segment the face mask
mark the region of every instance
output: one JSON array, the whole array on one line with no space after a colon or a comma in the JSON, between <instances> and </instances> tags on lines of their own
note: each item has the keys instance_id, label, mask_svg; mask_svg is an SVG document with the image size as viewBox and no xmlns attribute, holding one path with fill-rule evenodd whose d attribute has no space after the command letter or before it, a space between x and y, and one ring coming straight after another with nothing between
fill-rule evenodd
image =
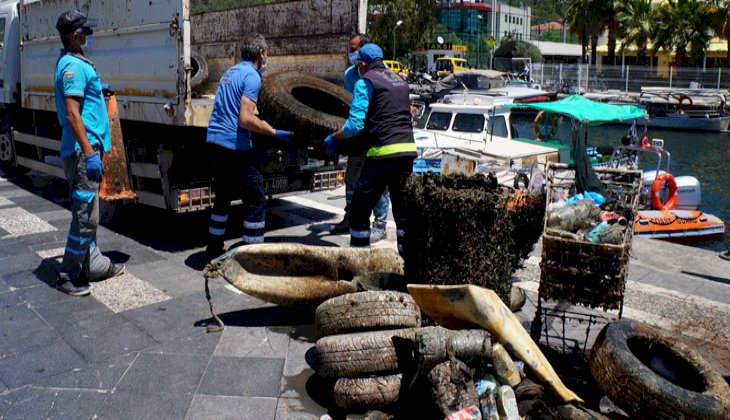
<instances>
[{"instance_id":1,"label":"face mask","mask_svg":"<svg viewBox=\"0 0 730 420\"><path fill-rule=\"evenodd\" d=\"M264 73L267 67L267 59L266 57L262 57L262 62L259 68L259 73L262 74Z\"/></svg>"},{"instance_id":2,"label":"face mask","mask_svg":"<svg viewBox=\"0 0 730 420\"><path fill-rule=\"evenodd\" d=\"M85 37L85 43L80 46L85 55L89 53L93 48L93 35L89 35Z\"/></svg>"}]
</instances>

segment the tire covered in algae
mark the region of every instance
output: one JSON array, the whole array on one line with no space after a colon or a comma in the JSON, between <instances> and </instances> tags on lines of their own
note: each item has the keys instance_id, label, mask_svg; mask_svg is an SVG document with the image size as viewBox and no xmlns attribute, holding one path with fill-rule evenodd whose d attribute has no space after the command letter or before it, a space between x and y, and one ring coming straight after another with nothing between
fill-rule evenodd
<instances>
[{"instance_id":1,"label":"tire covered in algae","mask_svg":"<svg viewBox=\"0 0 730 420\"><path fill-rule=\"evenodd\" d=\"M262 117L277 129L283 129L292 131L302 138L307 138L310 146L319 147L326 136L341 128L349 114L349 107L353 96L342 87L322 79L292 71L283 71L268 75L264 78L257 103L257 107Z\"/></svg>"},{"instance_id":2,"label":"tire covered in algae","mask_svg":"<svg viewBox=\"0 0 730 420\"><path fill-rule=\"evenodd\" d=\"M316 309L315 318L316 327L320 335L324 336L370 330L382 330L400 328L419 327L421 322L420 310L413 299L409 294L391 291L364 291L366 292L352 293L332 298L324 302Z\"/></svg>"},{"instance_id":3,"label":"tire covered in algae","mask_svg":"<svg viewBox=\"0 0 730 420\"><path fill-rule=\"evenodd\" d=\"M592 375L599 387L612 401L631 415L642 418L730 419L730 389L722 377L700 356L687 346L672 339L643 324L625 320L609 324L600 332L591 351L590 362Z\"/></svg>"},{"instance_id":4,"label":"tire covered in algae","mask_svg":"<svg viewBox=\"0 0 730 420\"><path fill-rule=\"evenodd\" d=\"M346 410L356 408L376 409L389 407L398 401L401 387L402 374L396 374L394 375L378 376L358 378L341 378L337 380L334 386L334 401L341 408Z\"/></svg>"},{"instance_id":5,"label":"tire covered in algae","mask_svg":"<svg viewBox=\"0 0 730 420\"><path fill-rule=\"evenodd\" d=\"M367 375L375 375L400 371L413 368L415 364L413 349L416 329L406 329L365 332L327 336L319 339L315 344L317 360L316 371L321 377L361 377Z\"/></svg>"}]
</instances>

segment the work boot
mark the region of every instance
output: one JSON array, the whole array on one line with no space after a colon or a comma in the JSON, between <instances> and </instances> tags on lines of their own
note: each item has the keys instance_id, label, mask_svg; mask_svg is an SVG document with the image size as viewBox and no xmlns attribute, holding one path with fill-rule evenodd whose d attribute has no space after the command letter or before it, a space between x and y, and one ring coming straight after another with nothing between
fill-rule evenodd
<instances>
[{"instance_id":1,"label":"work boot","mask_svg":"<svg viewBox=\"0 0 730 420\"><path fill-rule=\"evenodd\" d=\"M72 281L59 278L57 281L56 289L62 292L72 296L86 296L90 294L90 289L88 283L82 284L74 284Z\"/></svg>"},{"instance_id":2,"label":"work boot","mask_svg":"<svg viewBox=\"0 0 730 420\"><path fill-rule=\"evenodd\" d=\"M101 276L94 281L101 281L105 280L122 275L126 272L126 266L123 264L119 264L111 263L107 271Z\"/></svg>"},{"instance_id":3,"label":"work boot","mask_svg":"<svg viewBox=\"0 0 730 420\"><path fill-rule=\"evenodd\" d=\"M348 214L345 214L343 218L340 222L333 226L334 227L330 230L332 234L342 234L349 233L349 218Z\"/></svg>"},{"instance_id":4,"label":"work boot","mask_svg":"<svg viewBox=\"0 0 730 420\"><path fill-rule=\"evenodd\" d=\"M223 246L221 245L215 244L211 244L207 246L206 251L207 258L209 262L218 257L224 254L225 250Z\"/></svg>"},{"instance_id":5,"label":"work boot","mask_svg":"<svg viewBox=\"0 0 730 420\"><path fill-rule=\"evenodd\" d=\"M381 223L375 222L371 230L370 237L370 242L371 244L387 238L387 229L386 225Z\"/></svg>"}]
</instances>

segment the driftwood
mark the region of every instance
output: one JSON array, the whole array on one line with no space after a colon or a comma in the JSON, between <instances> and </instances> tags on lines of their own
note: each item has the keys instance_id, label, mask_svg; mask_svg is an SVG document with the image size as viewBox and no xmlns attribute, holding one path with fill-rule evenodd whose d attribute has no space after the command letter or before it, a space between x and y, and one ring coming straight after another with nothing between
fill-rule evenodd
<instances>
[{"instance_id":1,"label":"driftwood","mask_svg":"<svg viewBox=\"0 0 730 420\"><path fill-rule=\"evenodd\" d=\"M425 327L418 329L416 334L418 370L426 375L438 364L448 360L452 357L468 362L476 358L484 358L491 359L491 342L489 333L483 330L451 330L441 327Z\"/></svg>"},{"instance_id":2,"label":"driftwood","mask_svg":"<svg viewBox=\"0 0 730 420\"><path fill-rule=\"evenodd\" d=\"M432 369L428 376L429 380L432 385L432 392L434 400L438 408L444 416L467 407L474 406L479 406L479 402L472 376L467 366L462 361L454 360L441 363Z\"/></svg>"}]
</instances>

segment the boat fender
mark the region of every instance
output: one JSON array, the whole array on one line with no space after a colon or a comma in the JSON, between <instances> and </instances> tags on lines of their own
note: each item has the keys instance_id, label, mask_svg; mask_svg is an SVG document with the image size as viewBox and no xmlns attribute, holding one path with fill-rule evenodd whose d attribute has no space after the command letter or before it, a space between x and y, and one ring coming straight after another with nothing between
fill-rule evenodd
<instances>
[{"instance_id":1,"label":"boat fender","mask_svg":"<svg viewBox=\"0 0 730 420\"><path fill-rule=\"evenodd\" d=\"M675 178L670 174L666 172L660 172L656 177L651 188L651 199L652 207L657 210L671 210L675 207L678 196L678 190ZM662 187L665 182L669 188L669 195L667 201L664 203L661 202L660 193Z\"/></svg>"},{"instance_id":2,"label":"boat fender","mask_svg":"<svg viewBox=\"0 0 730 420\"><path fill-rule=\"evenodd\" d=\"M544 140L547 138L553 138L557 130L557 117L551 113L547 113L543 110L541 110L534 119L533 124L533 131L536 139L540 140ZM545 114L550 126L549 131L546 133L541 132L540 127L542 125L546 125L544 121L541 125L541 121Z\"/></svg>"},{"instance_id":3,"label":"boat fender","mask_svg":"<svg viewBox=\"0 0 730 420\"><path fill-rule=\"evenodd\" d=\"M686 95L680 95L679 98L679 105L678 105L681 110L688 110L692 108L693 102L692 98Z\"/></svg>"},{"instance_id":4,"label":"boat fender","mask_svg":"<svg viewBox=\"0 0 730 420\"><path fill-rule=\"evenodd\" d=\"M526 173L522 172L518 172L520 173L517 173L514 179L514 188L517 189L524 188L528 188L530 184L529 179ZM522 182L522 186L520 186L520 182Z\"/></svg>"}]
</instances>

